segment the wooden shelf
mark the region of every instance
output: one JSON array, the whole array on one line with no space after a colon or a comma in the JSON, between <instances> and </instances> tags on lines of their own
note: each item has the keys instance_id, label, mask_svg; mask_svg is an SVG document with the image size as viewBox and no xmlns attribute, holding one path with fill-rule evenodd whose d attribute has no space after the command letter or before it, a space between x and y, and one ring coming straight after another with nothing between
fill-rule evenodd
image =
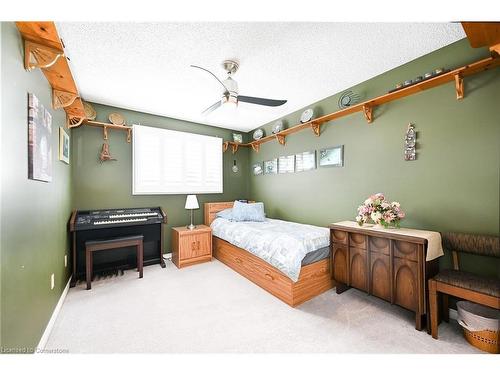
<instances>
[{"instance_id":1,"label":"wooden shelf","mask_svg":"<svg viewBox=\"0 0 500 375\"><path fill-rule=\"evenodd\" d=\"M127 132L127 143L131 143L132 127L129 126L117 125L110 123L106 123L95 121L89 120L85 120L84 119L83 124L94 127L99 127L103 129L103 138L104 140L108 140L108 129L123 131ZM81 124L77 125L70 125L69 127L71 128L80 126Z\"/></svg>"},{"instance_id":2,"label":"wooden shelf","mask_svg":"<svg viewBox=\"0 0 500 375\"><path fill-rule=\"evenodd\" d=\"M64 108L67 114L68 122L75 123L85 118L85 114L82 100L79 96L78 89L71 73L67 59L64 53L64 46L59 36L54 22L16 22L16 25L24 41L24 61L25 69L29 71L40 68L52 88L53 101L52 102L54 109Z\"/></svg>"},{"instance_id":3,"label":"wooden shelf","mask_svg":"<svg viewBox=\"0 0 500 375\"><path fill-rule=\"evenodd\" d=\"M405 88L389 93L377 97L344 109L328 114L305 123L299 124L284 130L275 134L269 135L261 139L233 147L233 154L237 151L238 147L251 147L254 151L258 152L261 144L271 141L276 140L281 144L285 146L287 136L306 129L311 129L315 135L320 136L321 132L321 126L336 119L358 112L362 112L369 125L374 121L373 113L373 109L378 106L442 85L449 82L455 82L455 90L457 99L462 99L465 95L464 91L463 78L484 71L496 68L500 65L500 57L494 53L493 56L461 67L442 74ZM234 142L226 142L225 143L231 144Z\"/></svg>"}]
</instances>

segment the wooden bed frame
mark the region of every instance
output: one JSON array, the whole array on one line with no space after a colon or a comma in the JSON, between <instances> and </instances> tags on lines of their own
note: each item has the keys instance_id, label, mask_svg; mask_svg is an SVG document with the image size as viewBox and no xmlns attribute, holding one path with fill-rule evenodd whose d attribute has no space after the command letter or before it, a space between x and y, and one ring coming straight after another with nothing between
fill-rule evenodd
<instances>
[{"instance_id":1,"label":"wooden bed frame","mask_svg":"<svg viewBox=\"0 0 500 375\"><path fill-rule=\"evenodd\" d=\"M213 253L214 257L251 281L291 306L295 307L335 286L331 271L331 257L319 261L305 266L302 266L298 281L294 282L287 276L273 266L251 253L213 235ZM216 213L227 208L232 208L233 202L204 203L204 223L209 226L215 218Z\"/></svg>"}]
</instances>

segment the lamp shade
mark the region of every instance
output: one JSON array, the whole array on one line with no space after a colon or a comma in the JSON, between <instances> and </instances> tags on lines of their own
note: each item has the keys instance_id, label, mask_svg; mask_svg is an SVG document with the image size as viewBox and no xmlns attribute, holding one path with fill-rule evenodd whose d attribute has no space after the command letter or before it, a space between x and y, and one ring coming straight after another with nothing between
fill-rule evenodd
<instances>
[{"instance_id":1,"label":"lamp shade","mask_svg":"<svg viewBox=\"0 0 500 375\"><path fill-rule=\"evenodd\" d=\"M199 207L199 206L196 195L187 195L185 206L185 209L198 209Z\"/></svg>"}]
</instances>

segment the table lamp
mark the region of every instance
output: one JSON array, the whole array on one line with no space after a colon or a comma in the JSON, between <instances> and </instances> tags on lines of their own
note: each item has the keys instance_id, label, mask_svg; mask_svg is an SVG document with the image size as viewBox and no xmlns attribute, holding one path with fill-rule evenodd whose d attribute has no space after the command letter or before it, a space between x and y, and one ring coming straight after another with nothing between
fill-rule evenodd
<instances>
[{"instance_id":1,"label":"table lamp","mask_svg":"<svg viewBox=\"0 0 500 375\"><path fill-rule=\"evenodd\" d=\"M186 227L191 230L195 229L196 227L193 223L193 209L197 209L200 207L199 206L196 195L187 195L185 206L185 209L189 209L190 211L190 225Z\"/></svg>"}]
</instances>

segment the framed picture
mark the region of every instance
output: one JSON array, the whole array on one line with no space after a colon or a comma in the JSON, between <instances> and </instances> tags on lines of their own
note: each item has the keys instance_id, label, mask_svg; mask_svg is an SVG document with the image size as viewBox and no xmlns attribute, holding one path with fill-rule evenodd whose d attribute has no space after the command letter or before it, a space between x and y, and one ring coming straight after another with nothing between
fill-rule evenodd
<instances>
[{"instance_id":1,"label":"framed picture","mask_svg":"<svg viewBox=\"0 0 500 375\"><path fill-rule=\"evenodd\" d=\"M295 171L295 155L291 155L287 156L283 156L279 157L278 162L278 173L282 174L283 173L294 173Z\"/></svg>"},{"instance_id":2,"label":"framed picture","mask_svg":"<svg viewBox=\"0 0 500 375\"><path fill-rule=\"evenodd\" d=\"M316 167L316 155L315 151L307 151L295 155L295 171L298 172L306 171L315 169Z\"/></svg>"},{"instance_id":3,"label":"framed picture","mask_svg":"<svg viewBox=\"0 0 500 375\"><path fill-rule=\"evenodd\" d=\"M275 159L264 161L264 174L277 174L278 166L278 159L275 158Z\"/></svg>"},{"instance_id":4,"label":"framed picture","mask_svg":"<svg viewBox=\"0 0 500 375\"><path fill-rule=\"evenodd\" d=\"M62 127L60 127L59 130L59 159L67 164L69 164L70 151L70 140L68 135Z\"/></svg>"},{"instance_id":5,"label":"framed picture","mask_svg":"<svg viewBox=\"0 0 500 375\"><path fill-rule=\"evenodd\" d=\"M48 182L52 181L52 116L39 101L35 95L30 93L28 96L28 178L41 181Z\"/></svg>"},{"instance_id":6,"label":"framed picture","mask_svg":"<svg viewBox=\"0 0 500 375\"><path fill-rule=\"evenodd\" d=\"M333 147L319 150L319 167L343 167L343 145Z\"/></svg>"},{"instance_id":7,"label":"framed picture","mask_svg":"<svg viewBox=\"0 0 500 375\"><path fill-rule=\"evenodd\" d=\"M263 171L262 162L259 162L252 165L252 171L254 176L261 175L263 174Z\"/></svg>"}]
</instances>

